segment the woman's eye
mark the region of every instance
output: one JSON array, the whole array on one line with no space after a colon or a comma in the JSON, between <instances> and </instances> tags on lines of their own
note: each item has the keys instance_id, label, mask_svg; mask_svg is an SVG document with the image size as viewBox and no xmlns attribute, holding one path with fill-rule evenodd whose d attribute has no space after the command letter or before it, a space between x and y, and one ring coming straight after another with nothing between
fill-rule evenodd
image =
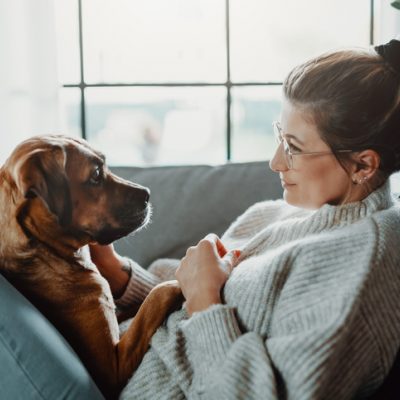
<instances>
[{"instance_id":1,"label":"woman's eye","mask_svg":"<svg viewBox=\"0 0 400 400\"><path fill-rule=\"evenodd\" d=\"M291 143L287 143L289 144L289 147L292 152L299 153L301 152L301 149L300 149L296 146Z\"/></svg>"},{"instance_id":2,"label":"woman's eye","mask_svg":"<svg viewBox=\"0 0 400 400\"><path fill-rule=\"evenodd\" d=\"M90 177L89 182L92 184L96 185L100 183L102 178L102 175L100 167L96 167L93 171Z\"/></svg>"}]
</instances>

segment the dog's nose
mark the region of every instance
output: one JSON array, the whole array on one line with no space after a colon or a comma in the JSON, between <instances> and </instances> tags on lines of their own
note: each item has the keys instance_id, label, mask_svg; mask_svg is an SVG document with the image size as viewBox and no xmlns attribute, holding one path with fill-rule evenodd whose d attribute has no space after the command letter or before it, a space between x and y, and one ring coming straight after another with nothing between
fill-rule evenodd
<instances>
[{"instance_id":1,"label":"dog's nose","mask_svg":"<svg viewBox=\"0 0 400 400\"><path fill-rule=\"evenodd\" d=\"M132 184L126 187L126 189L128 189L127 193L126 193L129 199L129 201L136 203L139 207L146 206L149 201L150 195L150 189L144 186L142 186L138 184Z\"/></svg>"},{"instance_id":2,"label":"dog's nose","mask_svg":"<svg viewBox=\"0 0 400 400\"><path fill-rule=\"evenodd\" d=\"M133 192L132 193L133 198L140 202L141 203L145 203L145 204L149 202L150 194L150 189L149 189L146 187L145 187L142 186L134 188L137 189Z\"/></svg>"},{"instance_id":3,"label":"dog's nose","mask_svg":"<svg viewBox=\"0 0 400 400\"><path fill-rule=\"evenodd\" d=\"M147 202L149 201L150 195L150 189L146 188L142 188L144 189L144 202L148 203Z\"/></svg>"}]
</instances>

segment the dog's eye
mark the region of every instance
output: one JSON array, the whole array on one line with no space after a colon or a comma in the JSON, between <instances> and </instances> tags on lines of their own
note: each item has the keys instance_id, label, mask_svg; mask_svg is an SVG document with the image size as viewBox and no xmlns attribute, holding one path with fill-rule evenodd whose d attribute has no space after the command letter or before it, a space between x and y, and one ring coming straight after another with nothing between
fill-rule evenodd
<instances>
[{"instance_id":1,"label":"dog's eye","mask_svg":"<svg viewBox=\"0 0 400 400\"><path fill-rule=\"evenodd\" d=\"M102 177L102 172L100 167L98 166L96 166L92 173L88 182L94 185L99 185L97 184L101 183Z\"/></svg>"}]
</instances>

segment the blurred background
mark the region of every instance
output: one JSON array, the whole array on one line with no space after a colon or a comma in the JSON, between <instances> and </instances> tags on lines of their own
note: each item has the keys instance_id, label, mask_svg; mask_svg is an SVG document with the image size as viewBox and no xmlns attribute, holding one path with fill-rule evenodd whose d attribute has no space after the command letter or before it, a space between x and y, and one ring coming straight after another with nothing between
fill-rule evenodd
<instances>
[{"instance_id":1,"label":"blurred background","mask_svg":"<svg viewBox=\"0 0 400 400\"><path fill-rule=\"evenodd\" d=\"M393 8L388 0L137 0L0 0L0 165L18 142L31 135L47 133L63 133L83 137L105 153L109 164L145 166L172 164L212 164L270 159L274 149L271 122L279 117L282 80L293 66L322 52L349 46L366 47L388 41L400 31L400 10Z\"/></svg>"}]
</instances>

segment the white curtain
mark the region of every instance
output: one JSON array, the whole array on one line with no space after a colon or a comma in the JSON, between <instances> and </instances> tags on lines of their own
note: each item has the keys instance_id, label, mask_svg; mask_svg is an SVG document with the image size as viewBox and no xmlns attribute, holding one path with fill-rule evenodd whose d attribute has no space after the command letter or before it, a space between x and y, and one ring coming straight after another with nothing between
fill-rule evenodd
<instances>
[{"instance_id":1,"label":"white curtain","mask_svg":"<svg viewBox=\"0 0 400 400\"><path fill-rule=\"evenodd\" d=\"M58 87L56 53L56 41L53 4L53 0L0 0L0 166L17 143L32 135L55 132L58 128Z\"/></svg>"}]
</instances>

